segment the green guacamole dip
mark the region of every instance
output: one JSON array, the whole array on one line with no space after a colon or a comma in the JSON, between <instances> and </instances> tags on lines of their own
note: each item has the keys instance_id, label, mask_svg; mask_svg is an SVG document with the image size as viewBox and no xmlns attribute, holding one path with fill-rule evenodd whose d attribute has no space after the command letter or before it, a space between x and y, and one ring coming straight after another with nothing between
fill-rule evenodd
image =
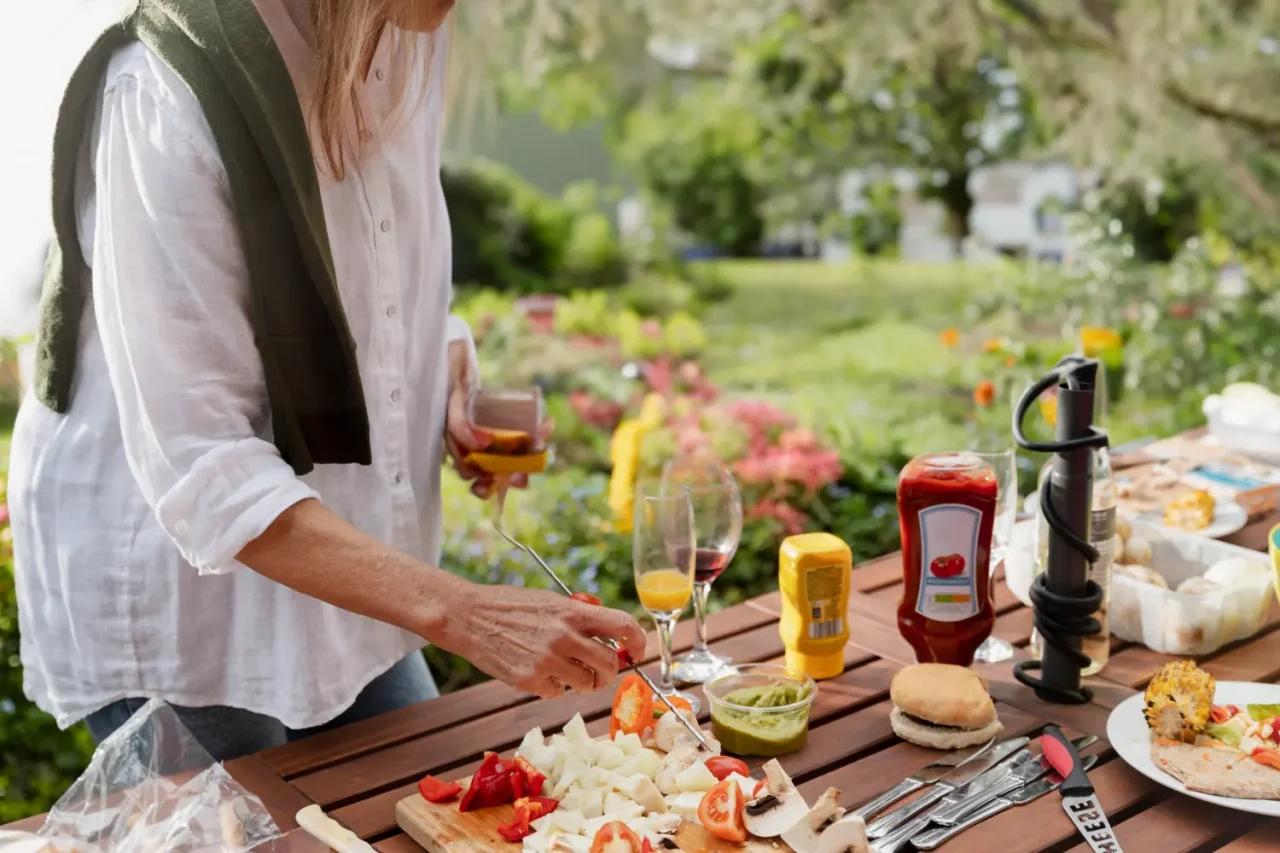
<instances>
[{"instance_id":1,"label":"green guacamole dip","mask_svg":"<svg viewBox=\"0 0 1280 853\"><path fill-rule=\"evenodd\" d=\"M739 688L722 697L722 701L711 701L711 717L713 733L725 752L741 756L779 756L797 751L806 743L808 729L809 703L785 712L771 710L796 704L808 698L808 687L791 684ZM727 707L721 702L752 709L746 711Z\"/></svg>"}]
</instances>

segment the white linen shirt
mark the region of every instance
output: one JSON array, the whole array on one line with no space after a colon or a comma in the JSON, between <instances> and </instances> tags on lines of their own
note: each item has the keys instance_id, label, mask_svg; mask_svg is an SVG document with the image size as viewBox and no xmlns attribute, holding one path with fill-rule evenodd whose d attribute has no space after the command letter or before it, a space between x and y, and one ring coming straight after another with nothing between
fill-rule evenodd
<instances>
[{"instance_id":1,"label":"white linen shirt","mask_svg":"<svg viewBox=\"0 0 1280 853\"><path fill-rule=\"evenodd\" d=\"M451 257L449 225L439 177L444 30L433 36L385 32L360 95L370 125L365 154L340 183L320 169L320 188L343 307L354 338L371 425L372 466L326 465L298 478L273 446L263 371L248 317L249 283L223 168L210 127L192 94L158 58L139 43L120 50L108 65L98 117L83 147L76 180L80 244L92 276L92 294L82 319L71 409L62 416L27 398L13 436L10 489L25 692L64 727L121 697L156 697L185 706L227 705L267 714L296 729L325 723L347 708L366 684L425 642L409 632L346 612L275 583L236 562L235 556L285 509L303 499L317 496L335 513L383 542L438 566L441 535L440 468L448 383L447 341L470 336L464 324L449 316ZM256 0L305 105L312 90L314 55L307 36L304 1ZM397 112L391 94L396 40L419 39L418 88Z\"/></svg>"}]
</instances>

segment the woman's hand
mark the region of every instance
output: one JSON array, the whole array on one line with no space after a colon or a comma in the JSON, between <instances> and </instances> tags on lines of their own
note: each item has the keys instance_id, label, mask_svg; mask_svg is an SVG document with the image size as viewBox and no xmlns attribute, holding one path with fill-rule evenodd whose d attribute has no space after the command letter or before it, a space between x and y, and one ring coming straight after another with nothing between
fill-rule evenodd
<instances>
[{"instance_id":1,"label":"woman's hand","mask_svg":"<svg viewBox=\"0 0 1280 853\"><path fill-rule=\"evenodd\" d=\"M592 638L598 637L616 640L637 662L644 659L646 634L635 619L622 611L586 604L549 591L516 587L488 586L478 589L467 583L451 604L450 614L439 624L438 636L426 637L437 645L459 655L498 680L547 699L562 694L566 687L583 694L609 685L618 672L618 654Z\"/></svg>"}]
</instances>

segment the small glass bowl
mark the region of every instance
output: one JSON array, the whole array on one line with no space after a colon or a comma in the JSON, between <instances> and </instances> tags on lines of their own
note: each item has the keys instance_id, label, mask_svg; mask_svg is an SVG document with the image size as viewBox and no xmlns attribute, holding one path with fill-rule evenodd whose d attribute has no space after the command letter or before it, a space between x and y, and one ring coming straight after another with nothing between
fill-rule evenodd
<instances>
[{"instance_id":1,"label":"small glass bowl","mask_svg":"<svg viewBox=\"0 0 1280 853\"><path fill-rule=\"evenodd\" d=\"M786 667L770 664L741 664L726 670L704 686L704 692L708 699L713 733L725 752L736 755L770 757L793 753L803 747L807 739L810 712L817 690L814 680L806 675L789 671ZM728 697L737 691L763 689L770 687L791 688L800 696L797 700L784 705L749 705L728 701Z\"/></svg>"}]
</instances>

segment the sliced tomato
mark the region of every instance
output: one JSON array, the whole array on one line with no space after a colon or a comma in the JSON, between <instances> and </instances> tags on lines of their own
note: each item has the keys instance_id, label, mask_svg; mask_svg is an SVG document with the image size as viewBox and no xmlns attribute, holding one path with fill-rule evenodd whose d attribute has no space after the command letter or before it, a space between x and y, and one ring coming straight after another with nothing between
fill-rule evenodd
<instances>
[{"instance_id":1,"label":"sliced tomato","mask_svg":"<svg viewBox=\"0 0 1280 853\"><path fill-rule=\"evenodd\" d=\"M743 842L748 838L743 816L745 804L741 788L734 780L724 780L716 784L703 796L698 809L699 820L708 832L720 839L735 842Z\"/></svg>"},{"instance_id":2,"label":"sliced tomato","mask_svg":"<svg viewBox=\"0 0 1280 853\"><path fill-rule=\"evenodd\" d=\"M648 837L645 837L642 841L642 849L641 853L653 853L652 845Z\"/></svg>"},{"instance_id":3,"label":"sliced tomato","mask_svg":"<svg viewBox=\"0 0 1280 853\"><path fill-rule=\"evenodd\" d=\"M521 756L516 755L512 764L513 768L520 771L525 778L527 785L527 795L532 797L540 794L546 781L546 776Z\"/></svg>"},{"instance_id":4,"label":"sliced tomato","mask_svg":"<svg viewBox=\"0 0 1280 853\"><path fill-rule=\"evenodd\" d=\"M428 774L418 784L418 790L425 800L434 803L442 803L450 801L457 797L462 791L461 785L456 782L445 783Z\"/></svg>"},{"instance_id":5,"label":"sliced tomato","mask_svg":"<svg viewBox=\"0 0 1280 853\"><path fill-rule=\"evenodd\" d=\"M745 777L751 775L748 765L740 759L723 755L718 755L707 759L705 763L707 768L717 779L722 781L728 778L732 773L737 773Z\"/></svg>"},{"instance_id":6,"label":"sliced tomato","mask_svg":"<svg viewBox=\"0 0 1280 853\"><path fill-rule=\"evenodd\" d=\"M1221 724L1231 719L1232 715L1228 707L1220 706L1215 704L1211 706L1210 719L1215 723Z\"/></svg>"},{"instance_id":7,"label":"sliced tomato","mask_svg":"<svg viewBox=\"0 0 1280 853\"><path fill-rule=\"evenodd\" d=\"M1251 756L1256 762L1272 768L1280 770L1280 753L1275 750L1260 747L1253 750Z\"/></svg>"},{"instance_id":8,"label":"sliced tomato","mask_svg":"<svg viewBox=\"0 0 1280 853\"><path fill-rule=\"evenodd\" d=\"M601 606L602 602L599 598L592 594L584 592L577 592L570 595L571 599L590 605L597 606Z\"/></svg>"},{"instance_id":9,"label":"sliced tomato","mask_svg":"<svg viewBox=\"0 0 1280 853\"><path fill-rule=\"evenodd\" d=\"M624 678L614 697L610 721L610 736L629 733L640 734L652 723L653 696L645 682L634 672Z\"/></svg>"},{"instance_id":10,"label":"sliced tomato","mask_svg":"<svg viewBox=\"0 0 1280 853\"><path fill-rule=\"evenodd\" d=\"M767 793L767 780L760 780L755 786L752 793L753 800L759 798L762 794Z\"/></svg>"},{"instance_id":11,"label":"sliced tomato","mask_svg":"<svg viewBox=\"0 0 1280 853\"><path fill-rule=\"evenodd\" d=\"M638 836L624 822L614 821L604 825L594 836L590 849L590 853L642 853L643 845Z\"/></svg>"},{"instance_id":12,"label":"sliced tomato","mask_svg":"<svg viewBox=\"0 0 1280 853\"><path fill-rule=\"evenodd\" d=\"M1241 710L1238 706L1232 705L1228 705L1224 708L1228 711L1229 717L1233 717L1240 714Z\"/></svg>"}]
</instances>

